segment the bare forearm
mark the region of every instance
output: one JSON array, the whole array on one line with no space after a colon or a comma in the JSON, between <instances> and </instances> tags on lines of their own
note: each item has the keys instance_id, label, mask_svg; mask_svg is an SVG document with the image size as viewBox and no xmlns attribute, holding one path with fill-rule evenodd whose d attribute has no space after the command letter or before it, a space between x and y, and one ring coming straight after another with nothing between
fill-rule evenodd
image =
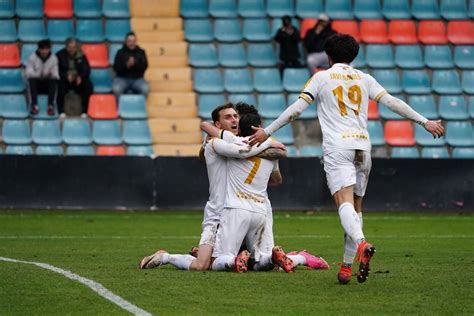
<instances>
[{"instance_id":1,"label":"bare forearm","mask_svg":"<svg viewBox=\"0 0 474 316\"><path fill-rule=\"evenodd\" d=\"M279 160L283 158L286 158L287 155L286 151L283 150L279 148L269 148L257 155L257 157L269 160Z\"/></svg>"}]
</instances>

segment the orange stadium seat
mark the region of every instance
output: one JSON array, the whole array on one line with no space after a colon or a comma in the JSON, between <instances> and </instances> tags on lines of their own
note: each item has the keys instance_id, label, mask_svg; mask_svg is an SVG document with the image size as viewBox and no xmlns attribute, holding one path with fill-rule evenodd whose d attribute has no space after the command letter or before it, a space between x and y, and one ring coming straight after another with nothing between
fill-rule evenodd
<instances>
[{"instance_id":1,"label":"orange stadium seat","mask_svg":"<svg viewBox=\"0 0 474 316\"><path fill-rule=\"evenodd\" d=\"M360 24L360 37L362 41L366 43L381 44L385 44L389 42L389 39L387 33L387 26L385 20L363 20Z\"/></svg>"},{"instance_id":2,"label":"orange stadium seat","mask_svg":"<svg viewBox=\"0 0 474 316\"><path fill-rule=\"evenodd\" d=\"M108 54L108 50L106 44L82 44L81 47L88 60L91 67L94 68L105 68L109 66Z\"/></svg>"},{"instance_id":3,"label":"orange stadium seat","mask_svg":"<svg viewBox=\"0 0 474 316\"><path fill-rule=\"evenodd\" d=\"M103 145L97 147L97 151L96 154L100 156L121 156L125 155L125 148L122 146L109 146Z\"/></svg>"},{"instance_id":4,"label":"orange stadium seat","mask_svg":"<svg viewBox=\"0 0 474 316\"><path fill-rule=\"evenodd\" d=\"M115 96L110 94L94 94L90 97L89 101L88 114L91 118L96 119L113 119L118 118L118 112L116 100Z\"/></svg>"},{"instance_id":5,"label":"orange stadium seat","mask_svg":"<svg viewBox=\"0 0 474 316\"><path fill-rule=\"evenodd\" d=\"M418 41L416 31L416 26L414 20L393 20L389 22L389 37L391 42L395 44L416 44Z\"/></svg>"},{"instance_id":6,"label":"orange stadium seat","mask_svg":"<svg viewBox=\"0 0 474 316\"><path fill-rule=\"evenodd\" d=\"M302 20L300 28L300 34L301 38L303 38L305 37L308 30L314 27L318 20L319 19L315 19L310 18Z\"/></svg>"},{"instance_id":7,"label":"orange stadium seat","mask_svg":"<svg viewBox=\"0 0 474 316\"><path fill-rule=\"evenodd\" d=\"M20 65L20 53L17 45L15 44L0 44L0 67L19 67Z\"/></svg>"},{"instance_id":8,"label":"orange stadium seat","mask_svg":"<svg viewBox=\"0 0 474 316\"><path fill-rule=\"evenodd\" d=\"M356 21L350 20L338 20L332 22L332 28L337 32L343 34L349 34L354 37L358 42L360 39L359 27Z\"/></svg>"},{"instance_id":9,"label":"orange stadium seat","mask_svg":"<svg viewBox=\"0 0 474 316\"><path fill-rule=\"evenodd\" d=\"M448 21L448 39L452 44L459 45L470 45L474 44L474 22L471 20L467 20L463 21Z\"/></svg>"},{"instance_id":10,"label":"orange stadium seat","mask_svg":"<svg viewBox=\"0 0 474 316\"><path fill-rule=\"evenodd\" d=\"M368 111L368 119L371 120L377 120L379 119L379 115L378 106L376 101L371 99L369 100Z\"/></svg>"},{"instance_id":11,"label":"orange stadium seat","mask_svg":"<svg viewBox=\"0 0 474 316\"><path fill-rule=\"evenodd\" d=\"M73 16L73 1L71 0L44 0L44 11L45 15L49 18L62 18L66 19L74 17Z\"/></svg>"},{"instance_id":12,"label":"orange stadium seat","mask_svg":"<svg viewBox=\"0 0 474 316\"><path fill-rule=\"evenodd\" d=\"M425 21L420 21L418 31L418 37L420 42L424 44L436 44L434 45L443 44L447 44L448 40L446 34L446 30L445 23L441 20L423 20Z\"/></svg>"},{"instance_id":13,"label":"orange stadium seat","mask_svg":"<svg viewBox=\"0 0 474 316\"><path fill-rule=\"evenodd\" d=\"M413 146L416 144L414 136L414 131L411 122L407 121L387 121L384 127L384 131L385 139L388 144L392 146Z\"/></svg>"}]
</instances>

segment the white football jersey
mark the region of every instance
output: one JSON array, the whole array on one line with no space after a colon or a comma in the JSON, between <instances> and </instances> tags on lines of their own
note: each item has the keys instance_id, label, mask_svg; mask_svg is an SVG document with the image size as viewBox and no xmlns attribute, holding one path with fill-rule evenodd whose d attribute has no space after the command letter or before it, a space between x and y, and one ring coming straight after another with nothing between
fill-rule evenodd
<instances>
[{"instance_id":1,"label":"white football jersey","mask_svg":"<svg viewBox=\"0 0 474 316\"><path fill-rule=\"evenodd\" d=\"M337 63L333 65L330 69L316 73L312 78L310 78L304 87L300 97L310 104L317 98L318 110L318 116L323 134L323 149L326 154L336 150L347 149L355 149L367 151L371 151L371 145L369 135L367 129L367 122L369 98L377 101L388 92L370 75L353 68L346 64Z\"/></svg>"}]
</instances>

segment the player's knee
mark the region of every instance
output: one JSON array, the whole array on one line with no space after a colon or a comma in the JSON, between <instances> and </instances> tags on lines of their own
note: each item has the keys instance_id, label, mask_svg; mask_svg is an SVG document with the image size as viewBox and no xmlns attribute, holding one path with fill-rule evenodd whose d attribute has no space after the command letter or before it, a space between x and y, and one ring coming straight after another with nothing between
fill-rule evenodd
<instances>
[{"instance_id":1,"label":"player's knee","mask_svg":"<svg viewBox=\"0 0 474 316\"><path fill-rule=\"evenodd\" d=\"M204 261L197 261L195 265L194 266L194 270L199 271L205 271L209 270L210 266L210 261L206 261L208 260Z\"/></svg>"}]
</instances>

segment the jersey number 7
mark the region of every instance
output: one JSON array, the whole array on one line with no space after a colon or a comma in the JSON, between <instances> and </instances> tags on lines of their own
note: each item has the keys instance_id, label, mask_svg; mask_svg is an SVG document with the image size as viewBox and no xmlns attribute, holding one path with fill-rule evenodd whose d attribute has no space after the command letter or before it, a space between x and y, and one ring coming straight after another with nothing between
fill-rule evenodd
<instances>
[{"instance_id":1,"label":"jersey number 7","mask_svg":"<svg viewBox=\"0 0 474 316\"><path fill-rule=\"evenodd\" d=\"M360 109L362 100L362 96L360 86L358 85L354 85L350 87L349 87L347 96L349 100L352 104L357 105L357 110L353 109L356 115L358 116L359 114ZM343 86L339 85L338 87L332 90L333 94L337 97L338 101L338 104L341 116L348 116L346 104L344 103Z\"/></svg>"},{"instance_id":2,"label":"jersey number 7","mask_svg":"<svg viewBox=\"0 0 474 316\"><path fill-rule=\"evenodd\" d=\"M246 184L251 184L256 174L257 173L261 163L261 158L257 157L251 157L246 159L248 160L254 163L254 164L248 176L245 181Z\"/></svg>"}]
</instances>

